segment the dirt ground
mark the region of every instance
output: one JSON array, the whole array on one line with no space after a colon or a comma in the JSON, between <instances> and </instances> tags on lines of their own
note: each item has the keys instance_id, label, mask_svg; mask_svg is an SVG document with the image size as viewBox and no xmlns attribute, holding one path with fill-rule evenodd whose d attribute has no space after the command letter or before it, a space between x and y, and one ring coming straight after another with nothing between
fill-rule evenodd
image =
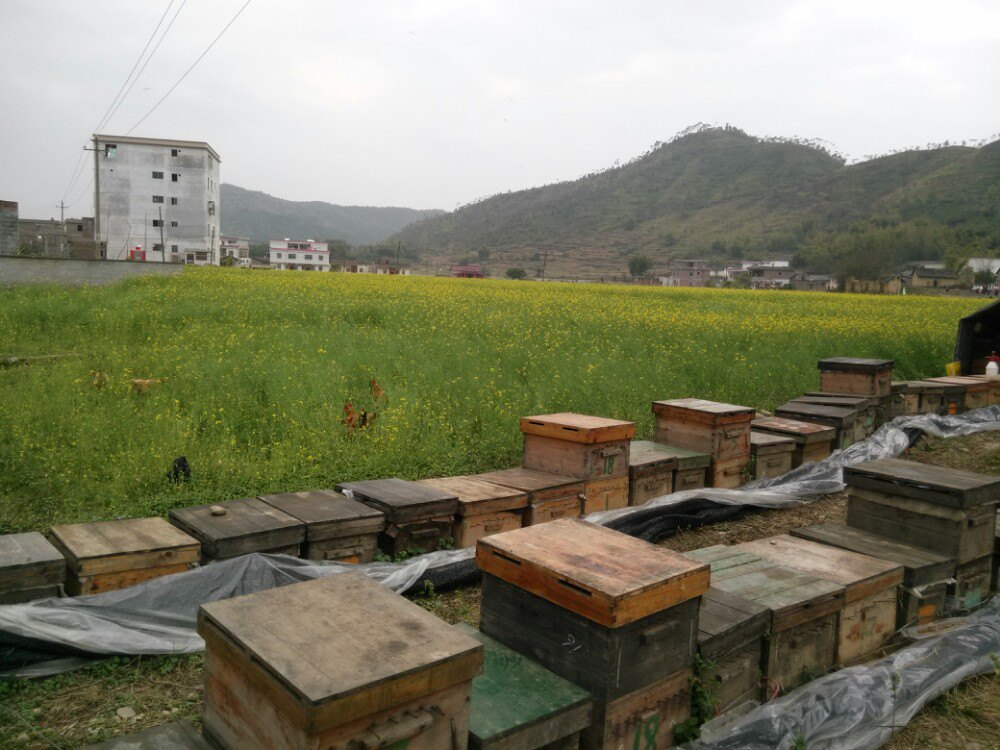
<instances>
[{"instance_id":1,"label":"dirt ground","mask_svg":"<svg viewBox=\"0 0 1000 750\"><path fill-rule=\"evenodd\" d=\"M0 748L74 748L177 719L198 720L202 693L203 659L201 655L112 659L69 674L44 680L0 682ZM969 681L933 701L884 747L894 750L982 750L1000 747L1000 676L986 675ZM824 522L843 522L847 508L843 492L798 508L760 512L734 521L683 532L661 543L680 552L719 543L730 544L782 533L793 528ZM925 439L910 451L910 458L932 464L1000 475L1000 432L950 440ZM415 597L415 601L447 621L478 625L480 594L478 585L442 593L430 592Z\"/></svg>"}]
</instances>

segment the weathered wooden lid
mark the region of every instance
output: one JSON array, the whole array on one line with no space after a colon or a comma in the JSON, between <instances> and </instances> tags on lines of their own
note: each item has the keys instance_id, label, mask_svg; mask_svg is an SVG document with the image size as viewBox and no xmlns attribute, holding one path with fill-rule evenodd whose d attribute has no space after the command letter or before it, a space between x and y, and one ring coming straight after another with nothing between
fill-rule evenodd
<instances>
[{"instance_id":1,"label":"weathered wooden lid","mask_svg":"<svg viewBox=\"0 0 1000 750\"><path fill-rule=\"evenodd\" d=\"M173 550L198 552L199 544L198 540L159 517L153 517L67 525L56 525L51 528L52 537L64 551L70 567L77 571L87 562L106 558L110 564L101 572L117 572L134 567L128 557L148 553L156 553Z\"/></svg>"},{"instance_id":2,"label":"weathered wooden lid","mask_svg":"<svg viewBox=\"0 0 1000 750\"><path fill-rule=\"evenodd\" d=\"M711 585L701 599L698 621L698 646L700 655L703 660L710 661L721 655L765 636L770 622L770 610L762 604L728 593Z\"/></svg>"},{"instance_id":3,"label":"weathered wooden lid","mask_svg":"<svg viewBox=\"0 0 1000 750\"><path fill-rule=\"evenodd\" d=\"M560 737L580 731L590 725L590 706L593 700L588 692L544 668L533 660L514 651L466 624L460 623L455 628L482 643L484 648L483 673L474 679L469 719L470 747L515 747L520 745L500 743L514 743L522 733L572 713L559 724L561 731Z\"/></svg>"},{"instance_id":4,"label":"weathered wooden lid","mask_svg":"<svg viewBox=\"0 0 1000 750\"><path fill-rule=\"evenodd\" d=\"M678 465L678 456L670 448L651 441L632 441L630 448L629 461L629 466L633 468L656 468L665 470L676 469Z\"/></svg>"},{"instance_id":5,"label":"weathered wooden lid","mask_svg":"<svg viewBox=\"0 0 1000 750\"><path fill-rule=\"evenodd\" d=\"M789 436L766 432L762 432L752 428L750 437L752 449L756 450L765 449L769 449L773 452L793 451L795 446L796 442L793 438Z\"/></svg>"},{"instance_id":6,"label":"weathered wooden lid","mask_svg":"<svg viewBox=\"0 0 1000 750\"><path fill-rule=\"evenodd\" d=\"M788 436L793 438L798 444L808 444L816 442L829 442L835 439L836 435L835 428L825 425L804 421L778 417L758 417L751 422L751 436L754 430Z\"/></svg>"},{"instance_id":7,"label":"weathered wooden lid","mask_svg":"<svg viewBox=\"0 0 1000 750\"><path fill-rule=\"evenodd\" d=\"M755 408L694 398L675 399L656 401L652 402L652 411L657 414L665 413L672 409L688 410L718 417L724 416L747 415L755 414Z\"/></svg>"},{"instance_id":8,"label":"weathered wooden lid","mask_svg":"<svg viewBox=\"0 0 1000 750\"><path fill-rule=\"evenodd\" d=\"M887 359L876 359L841 357L819 359L818 366L819 371L834 371L868 373L873 373L893 368L895 360Z\"/></svg>"},{"instance_id":9,"label":"weathered wooden lid","mask_svg":"<svg viewBox=\"0 0 1000 750\"><path fill-rule=\"evenodd\" d=\"M807 398L824 399L813 401L813 403L841 403L855 405L863 409L877 405L881 397L850 394L842 394L819 391L809 391L794 400L802 400Z\"/></svg>"},{"instance_id":10,"label":"weathered wooden lid","mask_svg":"<svg viewBox=\"0 0 1000 750\"><path fill-rule=\"evenodd\" d=\"M826 406L847 410L852 416L852 420L856 420L862 415L867 413L869 406L866 398L864 403L847 401L834 398L803 395L788 402L783 408L800 404Z\"/></svg>"},{"instance_id":11,"label":"weathered wooden lid","mask_svg":"<svg viewBox=\"0 0 1000 750\"><path fill-rule=\"evenodd\" d=\"M850 603L897 586L903 582L903 569L900 564L788 535L779 535L773 537L737 544L736 548L796 570L803 571L845 587L845 602Z\"/></svg>"},{"instance_id":12,"label":"weathered wooden lid","mask_svg":"<svg viewBox=\"0 0 1000 750\"><path fill-rule=\"evenodd\" d=\"M427 487L433 488L456 495L459 503L456 515L465 516L523 509L527 504L527 496L525 492L472 476L455 476L457 477L433 478L416 482Z\"/></svg>"},{"instance_id":13,"label":"weathered wooden lid","mask_svg":"<svg viewBox=\"0 0 1000 750\"><path fill-rule=\"evenodd\" d=\"M712 586L731 594L745 598L767 607L771 612L771 632L777 632L840 611L845 604L845 590L843 586L820 578L812 574L794 570L745 551L723 545L715 545L684 553L688 556L711 565Z\"/></svg>"},{"instance_id":14,"label":"weathered wooden lid","mask_svg":"<svg viewBox=\"0 0 1000 750\"><path fill-rule=\"evenodd\" d=\"M408 522L443 516L455 515L458 508L458 498L454 493L396 478L341 483L336 486L337 490L350 493L354 499L383 511L389 522Z\"/></svg>"},{"instance_id":15,"label":"weathered wooden lid","mask_svg":"<svg viewBox=\"0 0 1000 750\"><path fill-rule=\"evenodd\" d=\"M940 387L945 394L961 394L967 392L967 383L955 382L955 378L945 377L933 377L927 378L922 383L932 384Z\"/></svg>"},{"instance_id":16,"label":"weathered wooden lid","mask_svg":"<svg viewBox=\"0 0 1000 750\"><path fill-rule=\"evenodd\" d=\"M956 563L945 556L842 524L829 523L791 530L791 535L823 544L849 550L899 564L904 567L904 585L914 587L941 582L954 576Z\"/></svg>"},{"instance_id":17,"label":"weathered wooden lid","mask_svg":"<svg viewBox=\"0 0 1000 750\"><path fill-rule=\"evenodd\" d=\"M339 526L348 525L358 533L383 530L385 523L385 516L381 511L347 497L340 493L330 490L314 490L301 492L285 493L261 496L259 499L301 521L306 525L306 540L326 538Z\"/></svg>"},{"instance_id":18,"label":"weathered wooden lid","mask_svg":"<svg viewBox=\"0 0 1000 750\"><path fill-rule=\"evenodd\" d=\"M858 412L856 408L824 405L791 401L775 409L775 415L780 416L788 416L794 418L801 418L811 421L815 420L823 424L831 425L841 428L851 427L857 418Z\"/></svg>"},{"instance_id":19,"label":"weathered wooden lid","mask_svg":"<svg viewBox=\"0 0 1000 750\"><path fill-rule=\"evenodd\" d=\"M521 433L543 436L568 441L588 444L631 439L635 434L635 423L616 419L572 413L557 413L551 414L522 417L520 421Z\"/></svg>"},{"instance_id":20,"label":"weathered wooden lid","mask_svg":"<svg viewBox=\"0 0 1000 750\"><path fill-rule=\"evenodd\" d=\"M174 524L198 539L212 550L213 556L226 557L239 553L228 548L232 544L256 537L266 538L264 549L272 549L300 544L305 538L305 524L298 519L257 498L244 498L227 502L171 510L169 514ZM220 508L225 512L219 513Z\"/></svg>"},{"instance_id":21,"label":"weathered wooden lid","mask_svg":"<svg viewBox=\"0 0 1000 750\"><path fill-rule=\"evenodd\" d=\"M844 468L844 480L848 487L854 487L882 492L887 494L918 499L944 506L965 509L1000 502L1000 478L976 473L892 458L864 463Z\"/></svg>"},{"instance_id":22,"label":"weathered wooden lid","mask_svg":"<svg viewBox=\"0 0 1000 750\"><path fill-rule=\"evenodd\" d=\"M479 540L476 555L477 565L482 570L602 625L617 627L703 594L709 583L708 566L669 550L606 528L575 519L562 519L551 522L494 535Z\"/></svg>"},{"instance_id":23,"label":"weathered wooden lid","mask_svg":"<svg viewBox=\"0 0 1000 750\"><path fill-rule=\"evenodd\" d=\"M989 390L990 386L989 382L978 378L961 376L950 377L928 378L933 382L939 382L951 386L956 386L964 388L964 390L976 393Z\"/></svg>"},{"instance_id":24,"label":"weathered wooden lid","mask_svg":"<svg viewBox=\"0 0 1000 750\"><path fill-rule=\"evenodd\" d=\"M283 697L278 705L293 707L312 733L374 715L471 679L482 671L483 645L382 585L356 572L345 572L315 580L205 604L199 610L198 631L206 640L206 649L211 653L222 635L221 647L235 648L238 659L263 671L264 688Z\"/></svg>"},{"instance_id":25,"label":"weathered wooden lid","mask_svg":"<svg viewBox=\"0 0 1000 750\"><path fill-rule=\"evenodd\" d=\"M536 492L541 490L565 487L568 492L572 490L582 492L585 484L584 480L577 478L564 476L548 472L520 467L482 473L474 476L494 483L528 492Z\"/></svg>"},{"instance_id":26,"label":"weathered wooden lid","mask_svg":"<svg viewBox=\"0 0 1000 750\"><path fill-rule=\"evenodd\" d=\"M0 591L12 590L46 585L63 583L66 575L66 561L57 548L38 532L0 535Z\"/></svg>"},{"instance_id":27,"label":"weathered wooden lid","mask_svg":"<svg viewBox=\"0 0 1000 750\"><path fill-rule=\"evenodd\" d=\"M707 468L711 462L711 455L679 446L656 443L649 441L634 441L632 446L641 445L642 447L655 446L653 449L677 460L677 470L703 468Z\"/></svg>"}]
</instances>

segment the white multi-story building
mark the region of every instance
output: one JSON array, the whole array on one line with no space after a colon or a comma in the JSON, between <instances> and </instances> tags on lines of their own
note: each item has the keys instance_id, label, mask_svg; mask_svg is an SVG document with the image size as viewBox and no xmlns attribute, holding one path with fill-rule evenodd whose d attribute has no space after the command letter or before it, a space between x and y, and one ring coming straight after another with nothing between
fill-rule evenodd
<instances>
[{"instance_id":1,"label":"white multi-story building","mask_svg":"<svg viewBox=\"0 0 1000 750\"><path fill-rule=\"evenodd\" d=\"M269 259L271 268L286 270L303 270L330 271L330 256L327 243L310 240L300 241L286 239L280 240L271 240L269 244Z\"/></svg>"},{"instance_id":2,"label":"white multi-story building","mask_svg":"<svg viewBox=\"0 0 1000 750\"><path fill-rule=\"evenodd\" d=\"M197 265L218 265L220 260L220 179L220 157L206 142L105 135L94 135L92 140L95 158L95 239L105 244L107 259L185 263Z\"/></svg>"},{"instance_id":3,"label":"white multi-story building","mask_svg":"<svg viewBox=\"0 0 1000 750\"><path fill-rule=\"evenodd\" d=\"M250 251L250 243L249 238L220 237L220 262L225 263L227 258L231 258L234 260L228 262L234 265L245 267L249 267Z\"/></svg>"}]
</instances>

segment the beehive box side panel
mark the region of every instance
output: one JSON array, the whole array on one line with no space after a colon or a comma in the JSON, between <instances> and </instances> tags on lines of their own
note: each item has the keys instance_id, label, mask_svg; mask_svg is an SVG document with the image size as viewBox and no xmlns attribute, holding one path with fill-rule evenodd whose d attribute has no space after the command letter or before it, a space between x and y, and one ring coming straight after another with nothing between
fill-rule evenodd
<instances>
[{"instance_id":1,"label":"beehive box side panel","mask_svg":"<svg viewBox=\"0 0 1000 750\"><path fill-rule=\"evenodd\" d=\"M390 555L398 555L404 552L414 554L438 550L446 540L452 540L454 516L447 516L410 522L390 523L384 532L378 534L378 546L384 552Z\"/></svg>"},{"instance_id":2,"label":"beehive box side panel","mask_svg":"<svg viewBox=\"0 0 1000 750\"><path fill-rule=\"evenodd\" d=\"M674 481L674 491L680 491L704 488L706 486L707 472L707 468L693 468L689 469L678 469L675 474Z\"/></svg>"},{"instance_id":3,"label":"beehive box side panel","mask_svg":"<svg viewBox=\"0 0 1000 750\"><path fill-rule=\"evenodd\" d=\"M373 562L377 546L377 534L372 533L364 535L326 539L306 543L303 547L305 559L314 560L326 560L356 563Z\"/></svg>"},{"instance_id":4,"label":"beehive box side panel","mask_svg":"<svg viewBox=\"0 0 1000 750\"><path fill-rule=\"evenodd\" d=\"M629 480L627 474L622 476L591 480L587 482L584 489L583 514L587 515L591 513L607 510L614 510L628 507Z\"/></svg>"},{"instance_id":5,"label":"beehive box side panel","mask_svg":"<svg viewBox=\"0 0 1000 750\"><path fill-rule=\"evenodd\" d=\"M991 554L978 559L959 565L956 571L954 584L948 587L948 607L958 612L976 608L989 597L991 587L993 570L993 560Z\"/></svg>"},{"instance_id":6,"label":"beehive box side panel","mask_svg":"<svg viewBox=\"0 0 1000 750\"><path fill-rule=\"evenodd\" d=\"M110 573L102 573L86 576L70 577L67 582L66 589L72 595L86 595L121 589L163 576L184 572L197 567L197 562L183 563L157 566Z\"/></svg>"},{"instance_id":7,"label":"beehive box side panel","mask_svg":"<svg viewBox=\"0 0 1000 750\"><path fill-rule=\"evenodd\" d=\"M697 671L704 688L712 698L717 713L723 713L745 701L759 698L761 691L763 647L765 642L761 635L753 640L709 658Z\"/></svg>"},{"instance_id":8,"label":"beehive box side panel","mask_svg":"<svg viewBox=\"0 0 1000 750\"><path fill-rule=\"evenodd\" d=\"M537 435L524 434L523 463L526 468L585 479L628 475L630 441L623 440L600 443L575 443Z\"/></svg>"},{"instance_id":9,"label":"beehive box side panel","mask_svg":"<svg viewBox=\"0 0 1000 750\"><path fill-rule=\"evenodd\" d=\"M474 547L479 539L498 533L515 530L522 527L522 512L518 511L511 511L495 512L472 515L467 515L456 520L453 533L455 548L463 548Z\"/></svg>"},{"instance_id":10,"label":"beehive box side panel","mask_svg":"<svg viewBox=\"0 0 1000 750\"><path fill-rule=\"evenodd\" d=\"M912 589L905 587L900 587L897 608L896 630L915 625L926 624L946 616L946 602L948 585L942 580L939 584L923 586L918 589Z\"/></svg>"},{"instance_id":11,"label":"beehive box side panel","mask_svg":"<svg viewBox=\"0 0 1000 750\"><path fill-rule=\"evenodd\" d=\"M18 604L45 598L56 597L61 597L65 595L64 585L60 583L41 586L12 589L4 590L0 590L0 604Z\"/></svg>"},{"instance_id":12,"label":"beehive box side panel","mask_svg":"<svg viewBox=\"0 0 1000 750\"><path fill-rule=\"evenodd\" d=\"M766 680L765 693L777 689L784 693L829 671L836 663L838 643L838 614L832 613L806 621L787 630L771 633L764 661L764 672Z\"/></svg>"},{"instance_id":13,"label":"beehive box side panel","mask_svg":"<svg viewBox=\"0 0 1000 750\"><path fill-rule=\"evenodd\" d=\"M758 479L773 478L782 476L792 470L792 463L793 451L787 451L785 452L775 453L762 455L758 454L753 459L754 478Z\"/></svg>"},{"instance_id":14,"label":"beehive box side panel","mask_svg":"<svg viewBox=\"0 0 1000 750\"><path fill-rule=\"evenodd\" d=\"M711 480L711 486L717 488L735 489L743 485L749 477L749 454L725 459L713 460L709 473Z\"/></svg>"},{"instance_id":15,"label":"beehive box side panel","mask_svg":"<svg viewBox=\"0 0 1000 750\"><path fill-rule=\"evenodd\" d=\"M668 468L642 476L630 476L628 485L629 491L629 506L640 505L658 497L670 494L673 490L673 481L674 469Z\"/></svg>"},{"instance_id":16,"label":"beehive box side panel","mask_svg":"<svg viewBox=\"0 0 1000 750\"><path fill-rule=\"evenodd\" d=\"M861 662L887 644L894 634L897 610L897 587L892 587L853 602L846 604L840 616L838 652L838 663L845 666Z\"/></svg>"},{"instance_id":17,"label":"beehive box side panel","mask_svg":"<svg viewBox=\"0 0 1000 750\"><path fill-rule=\"evenodd\" d=\"M0 591L60 584L65 580L67 563L62 553L37 531L23 534L0 535Z\"/></svg>"},{"instance_id":18,"label":"beehive box side panel","mask_svg":"<svg viewBox=\"0 0 1000 750\"><path fill-rule=\"evenodd\" d=\"M675 726L690 718L691 702L690 686L691 670L685 670L639 691L607 703L598 702L595 706L593 724L581 734L581 750L619 750L637 748L645 750L664 750L675 745Z\"/></svg>"},{"instance_id":19,"label":"beehive box side panel","mask_svg":"<svg viewBox=\"0 0 1000 750\"><path fill-rule=\"evenodd\" d=\"M526 508L523 519L523 526L527 527L546 523L565 518L578 518L582 513L582 500L578 494L570 498L533 503Z\"/></svg>"}]
</instances>

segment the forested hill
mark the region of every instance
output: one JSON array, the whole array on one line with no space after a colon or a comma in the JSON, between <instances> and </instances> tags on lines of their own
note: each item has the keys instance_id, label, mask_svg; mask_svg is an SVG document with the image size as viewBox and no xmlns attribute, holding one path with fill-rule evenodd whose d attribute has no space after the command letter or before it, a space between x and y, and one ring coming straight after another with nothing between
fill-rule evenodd
<instances>
[{"instance_id":1,"label":"forested hill","mask_svg":"<svg viewBox=\"0 0 1000 750\"><path fill-rule=\"evenodd\" d=\"M750 258L773 253L796 255L817 270L832 270L836 255L850 250L831 246L835 235L887 234L873 264L880 267L919 257L939 257L959 247L970 253L996 254L1000 239L1000 141L977 147L951 145L900 152L849 165L838 155L814 143L752 137L736 128L703 128L658 145L629 163L568 182L501 194L407 227L392 238L425 256L453 257L493 255L493 260L538 258L539 252L566 261L576 257L581 270L624 270L627 256L641 252L659 264L670 257Z\"/></svg>"},{"instance_id":2,"label":"forested hill","mask_svg":"<svg viewBox=\"0 0 1000 750\"><path fill-rule=\"evenodd\" d=\"M252 191L229 184L221 184L221 209L222 233L227 236L247 237L256 242L285 237L301 239L341 239L353 245L378 244L413 222L442 213L436 210L424 211L406 208L389 207L342 206L319 201L298 202L281 199L259 191Z\"/></svg>"}]
</instances>

